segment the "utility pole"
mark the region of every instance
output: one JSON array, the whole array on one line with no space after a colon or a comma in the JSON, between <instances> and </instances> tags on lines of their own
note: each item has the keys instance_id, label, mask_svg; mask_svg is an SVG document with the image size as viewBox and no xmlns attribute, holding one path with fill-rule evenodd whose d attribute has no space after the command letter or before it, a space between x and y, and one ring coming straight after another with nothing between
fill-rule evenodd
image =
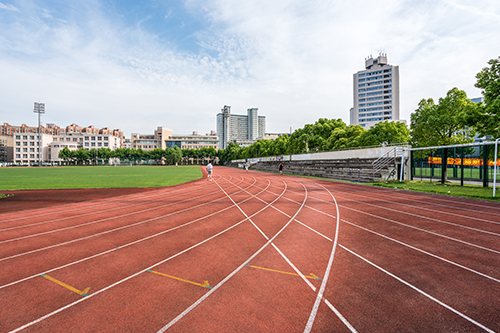
<instances>
[{"instance_id":1,"label":"utility pole","mask_svg":"<svg viewBox=\"0 0 500 333\"><path fill-rule=\"evenodd\" d=\"M40 120L41 114L45 114L45 103L34 102L34 113L38 113L38 166L41 166L42 146L41 148L41 129Z\"/></svg>"}]
</instances>

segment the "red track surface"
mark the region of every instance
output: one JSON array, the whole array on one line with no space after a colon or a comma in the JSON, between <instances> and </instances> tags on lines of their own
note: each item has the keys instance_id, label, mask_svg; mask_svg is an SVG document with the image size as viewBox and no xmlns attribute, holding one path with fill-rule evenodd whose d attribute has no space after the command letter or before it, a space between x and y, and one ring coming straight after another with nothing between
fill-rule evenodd
<instances>
[{"instance_id":1,"label":"red track surface","mask_svg":"<svg viewBox=\"0 0 500 333\"><path fill-rule=\"evenodd\" d=\"M29 200L26 205L0 214L0 331L55 332L262 332L467 332L500 331L500 206L492 203L421 194L217 167L213 183L202 180L178 186L115 196L111 195L34 209Z\"/></svg>"}]
</instances>

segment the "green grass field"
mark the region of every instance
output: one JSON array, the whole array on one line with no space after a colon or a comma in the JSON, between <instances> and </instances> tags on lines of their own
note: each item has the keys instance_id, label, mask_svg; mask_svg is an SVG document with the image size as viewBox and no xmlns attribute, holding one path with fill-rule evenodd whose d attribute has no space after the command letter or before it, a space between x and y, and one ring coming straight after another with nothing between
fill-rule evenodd
<instances>
[{"instance_id":1,"label":"green grass field","mask_svg":"<svg viewBox=\"0 0 500 333\"><path fill-rule=\"evenodd\" d=\"M199 166L166 167L158 166L97 166L66 166L68 167L18 168L0 168L0 190L53 189L103 188L160 187L176 185L198 179L202 177L202 172Z\"/></svg>"},{"instance_id":2,"label":"green grass field","mask_svg":"<svg viewBox=\"0 0 500 333\"><path fill-rule=\"evenodd\" d=\"M480 186L470 185L464 186L460 186L460 184L451 183L443 185L439 183L426 181L415 180L411 182L404 182L400 183L395 181L372 183L370 185L395 189L414 191L419 192L439 194L457 197L481 199L499 202L500 200L500 188L497 187L496 193L496 197L492 197L493 190L491 187L487 188Z\"/></svg>"}]
</instances>

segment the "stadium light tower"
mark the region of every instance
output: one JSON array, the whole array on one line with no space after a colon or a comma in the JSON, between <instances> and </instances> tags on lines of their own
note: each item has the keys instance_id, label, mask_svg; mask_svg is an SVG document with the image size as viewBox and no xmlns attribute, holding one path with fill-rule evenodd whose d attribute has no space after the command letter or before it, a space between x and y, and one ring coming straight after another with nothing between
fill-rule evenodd
<instances>
[{"instance_id":1,"label":"stadium light tower","mask_svg":"<svg viewBox=\"0 0 500 333\"><path fill-rule=\"evenodd\" d=\"M42 146L41 148L41 133L40 120L41 114L45 114L45 103L34 102L34 113L38 113L38 166L41 166Z\"/></svg>"}]
</instances>

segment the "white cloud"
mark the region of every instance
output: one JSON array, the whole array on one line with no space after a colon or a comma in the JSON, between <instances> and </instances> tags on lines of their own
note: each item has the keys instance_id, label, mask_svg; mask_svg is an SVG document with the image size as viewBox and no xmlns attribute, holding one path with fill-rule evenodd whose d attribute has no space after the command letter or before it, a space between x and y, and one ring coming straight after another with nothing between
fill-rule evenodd
<instances>
[{"instance_id":1,"label":"white cloud","mask_svg":"<svg viewBox=\"0 0 500 333\"><path fill-rule=\"evenodd\" d=\"M499 54L497 39L500 34L499 5L496 1L461 2L457 1L415 1L381 0L375 6L360 0L347 2L315 1L272 1L190 0L186 2L187 12L209 28L195 32L192 36L197 43L192 49L179 47L175 40L166 40L148 30L145 20L126 25L120 15L110 15L97 0L89 2L72 2L63 8L44 8L36 3L22 2L14 17L0 13L0 31L0 68L6 69L0 79L0 89L6 97L0 107L1 120L15 124L32 122L32 102L39 99L47 103L46 121L64 125L75 122L81 125L119 127L126 132L151 132L158 126L171 127L176 133L205 132L215 128L215 116L223 105L231 105L234 113L244 113L249 107L258 107L260 114L267 115L267 130L288 132L290 126L296 129L321 117L348 119L348 111L352 104L352 74L363 68L365 57L382 49L387 53L390 63L400 66L401 78L402 117L407 120L421 98L439 98L454 86L466 90L470 97L479 96L479 90L473 87L476 73ZM162 18L169 21L180 12L166 8ZM0 8L9 7L18 8L0 3ZM181 16L177 22L188 22Z\"/></svg>"},{"instance_id":2,"label":"white cloud","mask_svg":"<svg viewBox=\"0 0 500 333\"><path fill-rule=\"evenodd\" d=\"M19 12L19 9L14 6L15 5L9 4L5 4L0 2L0 9L10 10L11 11L15 11Z\"/></svg>"}]
</instances>

